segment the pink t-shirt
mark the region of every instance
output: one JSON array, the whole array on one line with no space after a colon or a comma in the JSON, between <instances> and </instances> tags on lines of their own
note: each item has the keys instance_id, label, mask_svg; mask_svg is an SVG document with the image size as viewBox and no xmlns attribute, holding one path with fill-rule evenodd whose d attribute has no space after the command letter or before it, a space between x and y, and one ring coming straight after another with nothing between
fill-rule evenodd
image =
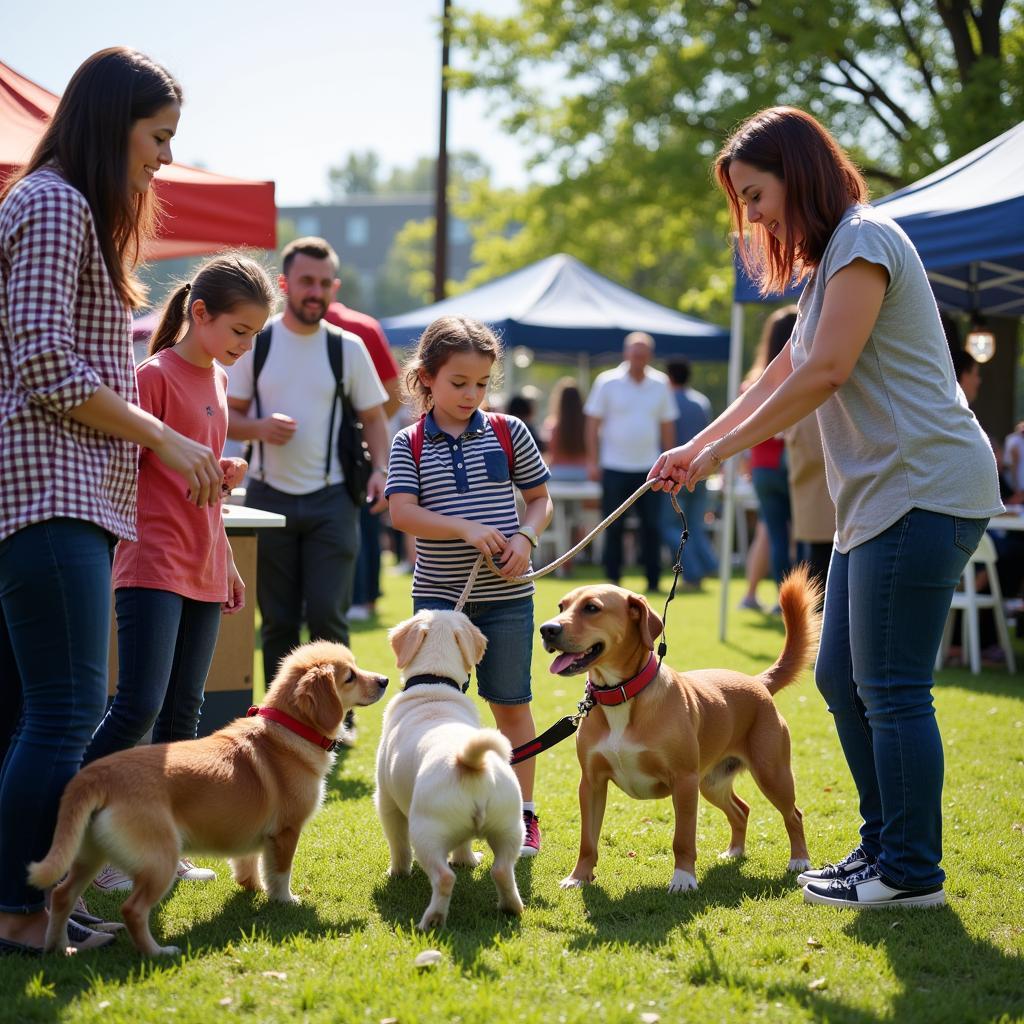
<instances>
[{"instance_id":1,"label":"pink t-shirt","mask_svg":"<svg viewBox=\"0 0 1024 1024\"><path fill-rule=\"evenodd\" d=\"M187 486L182 477L165 465L148 449L141 450L138 486L137 542L121 541L116 548L113 570L113 588L136 587L166 590L197 601L222 602L228 600L228 544L219 504L200 509L186 497ZM191 364L171 348L162 350L138 366L140 406L178 432L209 447L220 458L227 433L226 371L218 365L204 368Z\"/></svg>"}]
</instances>

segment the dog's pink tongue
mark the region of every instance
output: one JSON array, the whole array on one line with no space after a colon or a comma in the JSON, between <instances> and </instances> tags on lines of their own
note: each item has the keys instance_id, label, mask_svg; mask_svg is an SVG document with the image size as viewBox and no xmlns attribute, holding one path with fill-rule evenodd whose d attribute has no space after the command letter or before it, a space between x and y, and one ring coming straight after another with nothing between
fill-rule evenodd
<instances>
[{"instance_id":1,"label":"dog's pink tongue","mask_svg":"<svg viewBox=\"0 0 1024 1024\"><path fill-rule=\"evenodd\" d=\"M558 674L567 668L575 660L576 655L572 652L559 654L550 666L550 672L554 674Z\"/></svg>"}]
</instances>

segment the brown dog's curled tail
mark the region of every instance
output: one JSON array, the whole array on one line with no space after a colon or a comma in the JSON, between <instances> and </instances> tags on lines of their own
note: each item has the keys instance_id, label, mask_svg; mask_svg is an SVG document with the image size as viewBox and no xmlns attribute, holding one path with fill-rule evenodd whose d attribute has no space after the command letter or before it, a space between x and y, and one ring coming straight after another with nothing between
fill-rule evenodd
<instances>
[{"instance_id":1,"label":"brown dog's curled tail","mask_svg":"<svg viewBox=\"0 0 1024 1024\"><path fill-rule=\"evenodd\" d=\"M511 745L508 739L497 730L485 728L477 731L473 737L469 739L463 748L457 755L456 759L459 765L470 771L478 771L483 770L486 752L491 751L496 752L507 764L511 759Z\"/></svg>"},{"instance_id":2,"label":"brown dog's curled tail","mask_svg":"<svg viewBox=\"0 0 1024 1024\"><path fill-rule=\"evenodd\" d=\"M772 695L797 679L801 671L812 662L816 654L820 637L822 592L821 584L811 579L807 565L802 562L788 574L780 587L779 598L785 629L785 643L779 658L761 677Z\"/></svg>"},{"instance_id":3,"label":"brown dog's curled tail","mask_svg":"<svg viewBox=\"0 0 1024 1024\"><path fill-rule=\"evenodd\" d=\"M57 883L68 871L81 845L83 837L94 812L106 804L106 795L104 786L93 778L92 773L76 775L68 784L61 799L56 827L51 847L42 861L31 863L28 867L28 882L37 889L46 889Z\"/></svg>"}]
</instances>

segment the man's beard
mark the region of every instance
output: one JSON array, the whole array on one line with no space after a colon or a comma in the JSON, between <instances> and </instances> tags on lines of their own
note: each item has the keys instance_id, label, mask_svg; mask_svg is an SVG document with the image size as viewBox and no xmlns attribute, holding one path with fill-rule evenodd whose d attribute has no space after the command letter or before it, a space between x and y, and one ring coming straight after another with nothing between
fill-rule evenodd
<instances>
[{"instance_id":1,"label":"man's beard","mask_svg":"<svg viewBox=\"0 0 1024 1024\"><path fill-rule=\"evenodd\" d=\"M316 312L311 312L301 303L295 303L289 297L288 302L289 309L295 318L301 323L312 326L319 323L326 312L326 304L321 302L316 303Z\"/></svg>"}]
</instances>

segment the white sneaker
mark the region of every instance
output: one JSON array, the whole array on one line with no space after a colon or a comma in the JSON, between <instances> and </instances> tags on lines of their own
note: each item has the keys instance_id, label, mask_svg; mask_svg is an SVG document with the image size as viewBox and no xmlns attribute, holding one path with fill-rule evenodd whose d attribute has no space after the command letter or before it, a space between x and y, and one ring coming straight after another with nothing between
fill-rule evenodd
<instances>
[{"instance_id":1,"label":"white sneaker","mask_svg":"<svg viewBox=\"0 0 1024 1024\"><path fill-rule=\"evenodd\" d=\"M93 887L103 892L123 891L128 892L132 890L133 884L132 879L117 868L109 864L101 870L92 883Z\"/></svg>"},{"instance_id":2,"label":"white sneaker","mask_svg":"<svg viewBox=\"0 0 1024 1024\"><path fill-rule=\"evenodd\" d=\"M879 874L876 867L872 865L855 874L828 882L810 882L803 888L804 902L853 909L873 909L903 907L937 907L945 904L945 894L942 885L918 889L900 889L886 883Z\"/></svg>"},{"instance_id":3,"label":"white sneaker","mask_svg":"<svg viewBox=\"0 0 1024 1024\"><path fill-rule=\"evenodd\" d=\"M347 619L354 622L361 621L368 621L374 614L373 610L367 605L352 605L348 610L346 614Z\"/></svg>"},{"instance_id":4,"label":"white sneaker","mask_svg":"<svg viewBox=\"0 0 1024 1024\"><path fill-rule=\"evenodd\" d=\"M206 882L215 880L217 876L213 870L197 866L189 858L183 858L179 860L177 871L177 880L200 881Z\"/></svg>"}]
</instances>

